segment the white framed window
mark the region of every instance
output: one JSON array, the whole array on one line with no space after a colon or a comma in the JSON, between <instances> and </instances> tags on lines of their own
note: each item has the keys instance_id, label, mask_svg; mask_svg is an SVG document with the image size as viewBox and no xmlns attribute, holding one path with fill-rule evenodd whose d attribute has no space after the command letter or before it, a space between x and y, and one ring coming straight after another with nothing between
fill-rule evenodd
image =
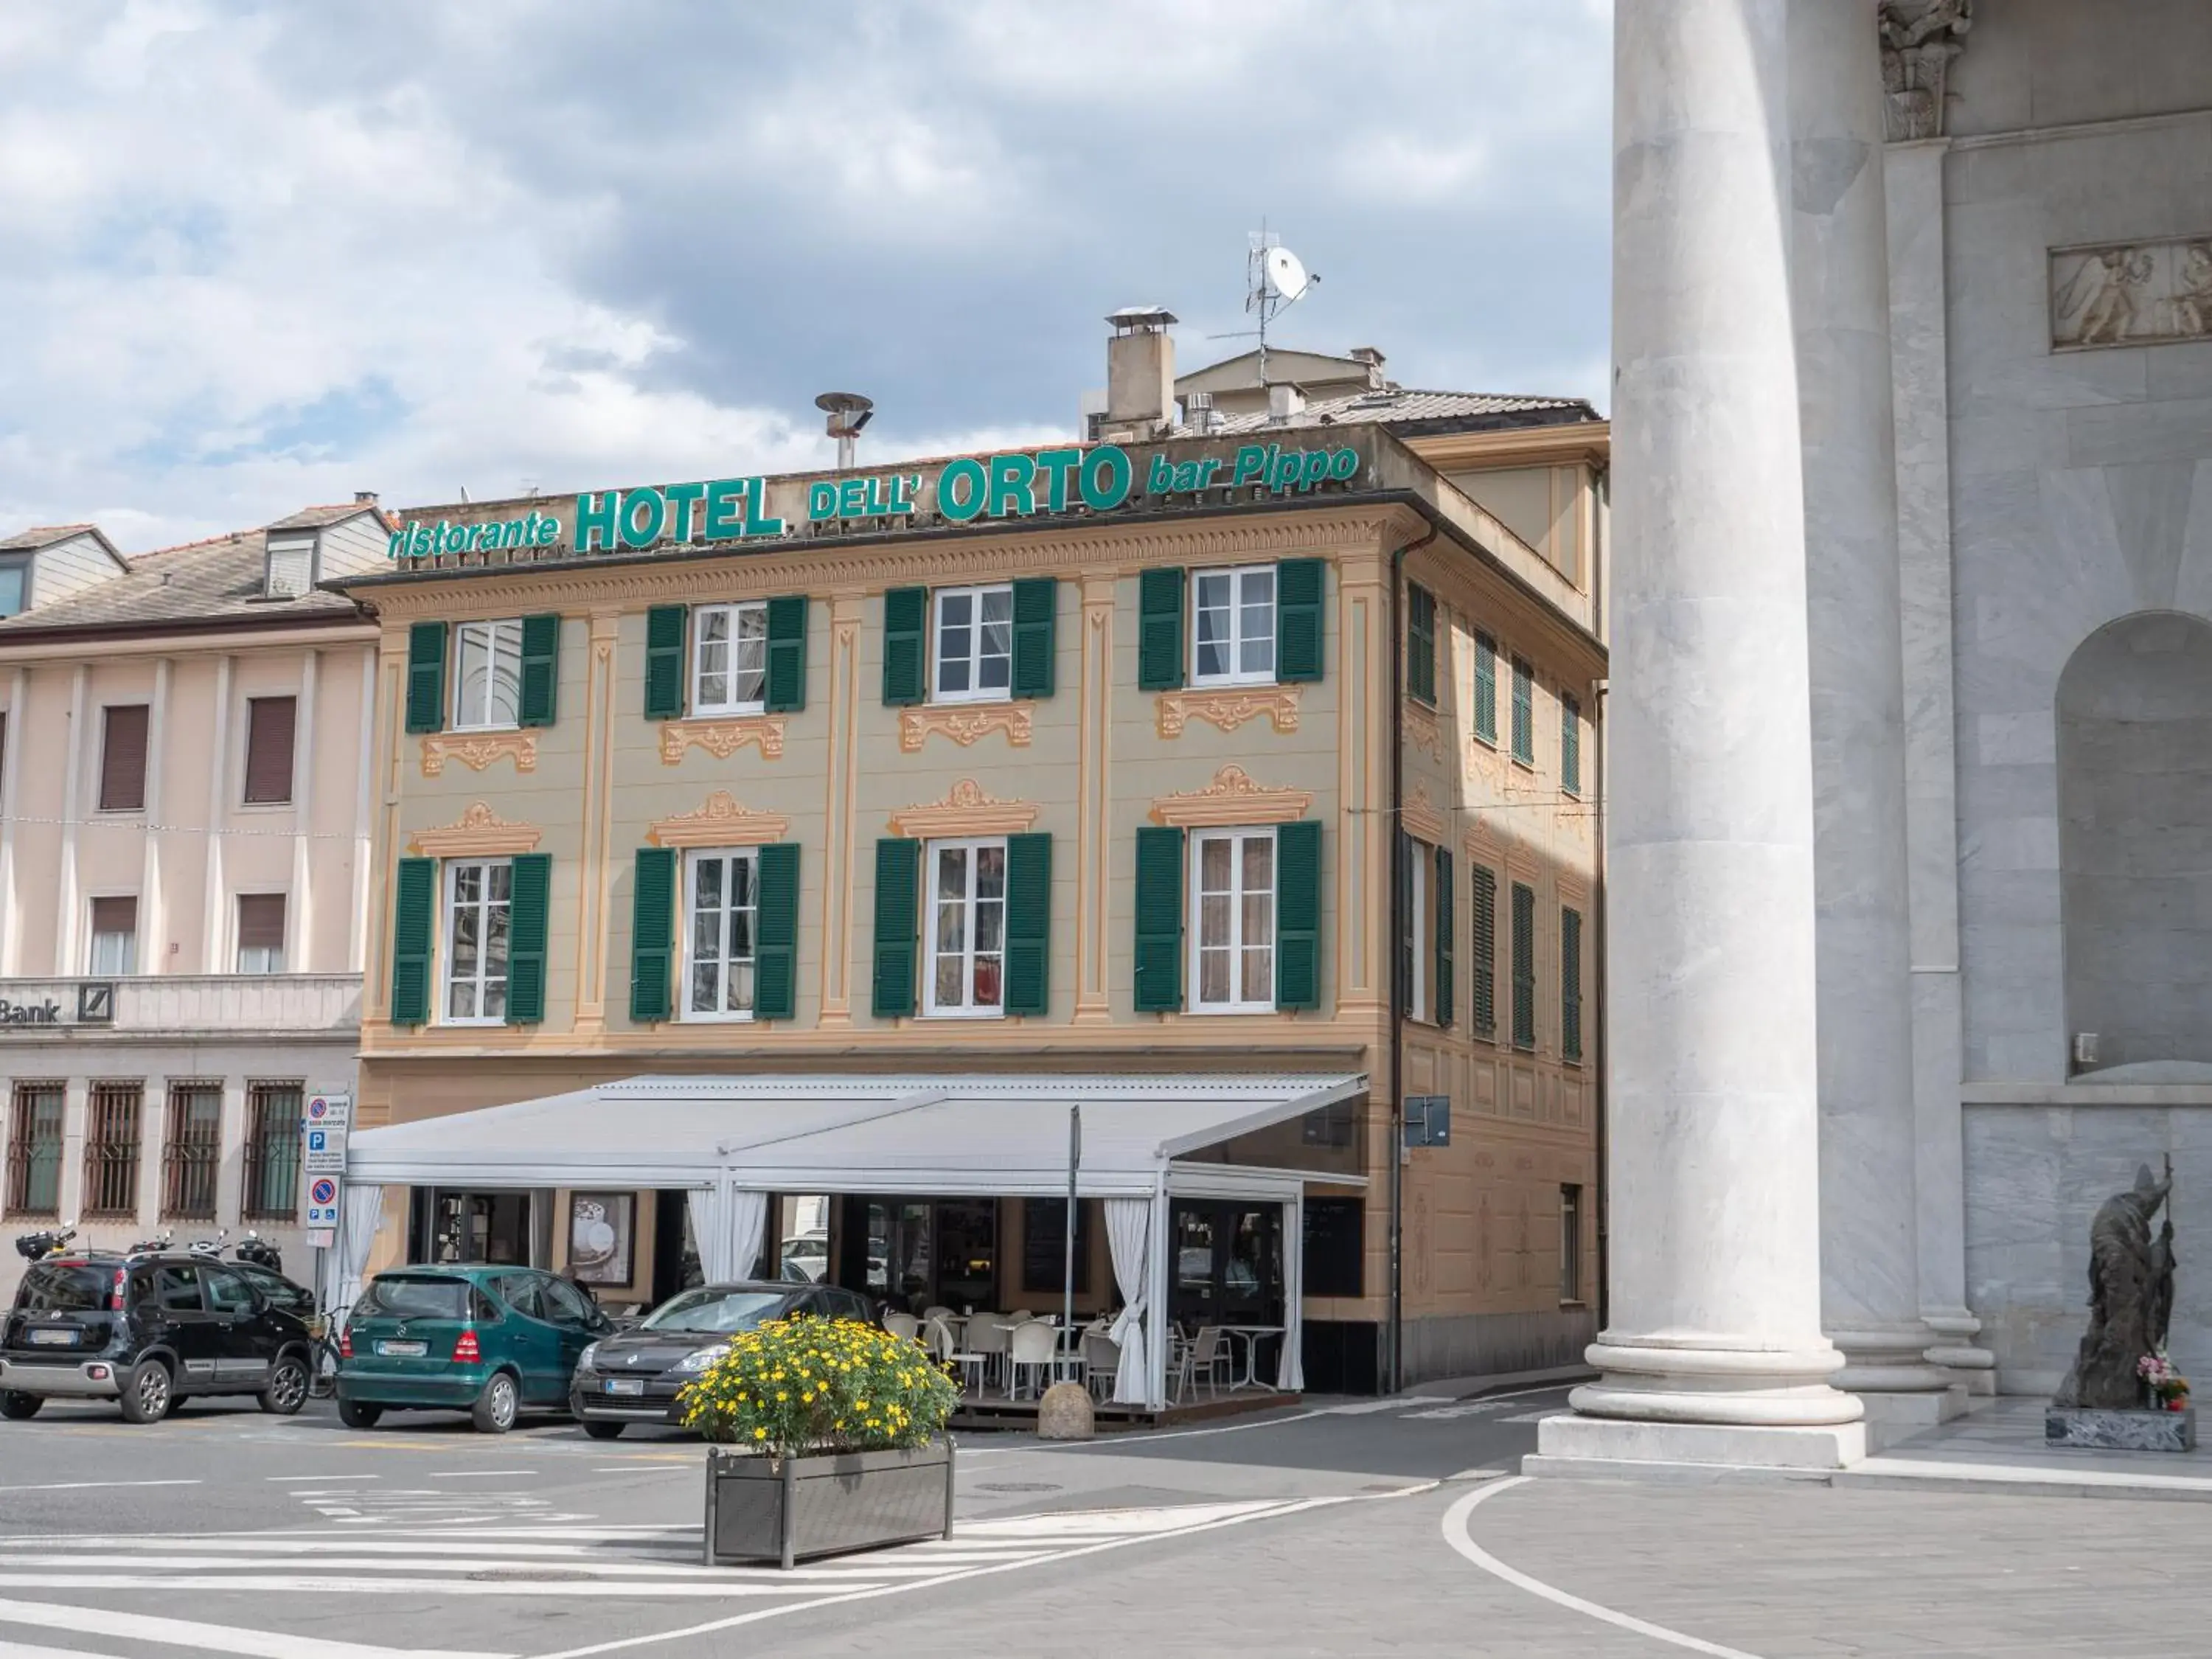
<instances>
[{"instance_id":1,"label":"white framed window","mask_svg":"<svg viewBox=\"0 0 2212 1659\"><path fill-rule=\"evenodd\" d=\"M452 726L454 730L511 729L519 726L522 641L522 625L520 618L463 623L456 629L456 665Z\"/></svg>"},{"instance_id":2,"label":"white framed window","mask_svg":"<svg viewBox=\"0 0 2212 1659\"><path fill-rule=\"evenodd\" d=\"M759 713L764 706L768 642L766 605L755 603L699 607L694 613L692 711L699 715Z\"/></svg>"},{"instance_id":3,"label":"white framed window","mask_svg":"<svg viewBox=\"0 0 2212 1659\"><path fill-rule=\"evenodd\" d=\"M510 931L511 862L501 859L483 860L454 860L446 865L446 922L442 957L444 973L443 1023L457 1024L502 1024L506 1016Z\"/></svg>"},{"instance_id":4,"label":"white framed window","mask_svg":"<svg viewBox=\"0 0 2212 1659\"><path fill-rule=\"evenodd\" d=\"M90 902L90 942L87 971L94 977L125 976L137 974L136 945L137 902L136 896L94 897Z\"/></svg>"},{"instance_id":5,"label":"white framed window","mask_svg":"<svg viewBox=\"0 0 2212 1659\"><path fill-rule=\"evenodd\" d=\"M933 592L933 702L1006 701L1011 696L1013 598L1011 584L977 587L943 589Z\"/></svg>"},{"instance_id":6,"label":"white framed window","mask_svg":"<svg viewBox=\"0 0 2212 1659\"><path fill-rule=\"evenodd\" d=\"M680 1018L690 1020L750 1019L754 1007L757 913L757 857L755 849L688 851L684 862L685 927L684 990Z\"/></svg>"},{"instance_id":7,"label":"white framed window","mask_svg":"<svg viewBox=\"0 0 2212 1659\"><path fill-rule=\"evenodd\" d=\"M270 543L268 546L266 596L272 599L304 597L313 586L315 544L313 538L285 544Z\"/></svg>"},{"instance_id":8,"label":"white framed window","mask_svg":"<svg viewBox=\"0 0 2212 1659\"><path fill-rule=\"evenodd\" d=\"M1275 836L1273 828L1194 831L1192 836L1191 915L1189 919L1191 1006L1195 1012L1272 1012L1275 1006Z\"/></svg>"},{"instance_id":9,"label":"white framed window","mask_svg":"<svg viewBox=\"0 0 2212 1659\"><path fill-rule=\"evenodd\" d=\"M1002 1012L1006 882L1006 842L1002 837L928 842L926 851L927 939L926 1014L945 1016L994 1016Z\"/></svg>"},{"instance_id":10,"label":"white framed window","mask_svg":"<svg viewBox=\"0 0 2212 1659\"><path fill-rule=\"evenodd\" d=\"M1276 568L1273 564L1196 572L1192 578L1192 682L1196 684L1273 683L1276 676Z\"/></svg>"},{"instance_id":11,"label":"white framed window","mask_svg":"<svg viewBox=\"0 0 2212 1659\"><path fill-rule=\"evenodd\" d=\"M240 894L237 898L236 971L243 975L283 974L285 970L286 894Z\"/></svg>"}]
</instances>

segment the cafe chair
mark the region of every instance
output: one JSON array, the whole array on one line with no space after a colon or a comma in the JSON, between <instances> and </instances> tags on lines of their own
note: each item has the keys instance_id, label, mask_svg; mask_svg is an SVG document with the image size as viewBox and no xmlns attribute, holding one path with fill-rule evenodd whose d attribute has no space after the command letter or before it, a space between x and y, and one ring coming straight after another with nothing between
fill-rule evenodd
<instances>
[{"instance_id":1,"label":"cafe chair","mask_svg":"<svg viewBox=\"0 0 2212 1659\"><path fill-rule=\"evenodd\" d=\"M1048 1324L1030 1320L1012 1328L1008 1352L1010 1397L1018 1397L1024 1372L1043 1372L1044 1381L1049 1382L1058 1349L1057 1332Z\"/></svg>"},{"instance_id":2,"label":"cafe chair","mask_svg":"<svg viewBox=\"0 0 2212 1659\"><path fill-rule=\"evenodd\" d=\"M1011 1332L1014 1328L1000 1316L979 1314L969 1317L965 1328L964 1348L982 1359L985 1378L1002 1367L1009 1354Z\"/></svg>"},{"instance_id":3,"label":"cafe chair","mask_svg":"<svg viewBox=\"0 0 2212 1659\"><path fill-rule=\"evenodd\" d=\"M1177 1366L1176 1396L1178 1400L1193 1389L1202 1376L1209 1395L1218 1391L1224 1374L1233 1372L1233 1360L1224 1333L1217 1326L1203 1326L1181 1346Z\"/></svg>"},{"instance_id":4,"label":"cafe chair","mask_svg":"<svg viewBox=\"0 0 2212 1659\"><path fill-rule=\"evenodd\" d=\"M883 1327L890 1334L912 1340L918 1340L921 1322L913 1315L899 1312L887 1312L883 1318Z\"/></svg>"},{"instance_id":5,"label":"cafe chair","mask_svg":"<svg viewBox=\"0 0 2212 1659\"><path fill-rule=\"evenodd\" d=\"M1086 1381L1094 1397L1102 1401L1110 1396L1115 1382L1120 1358L1120 1346L1103 1328L1086 1331L1082 1340L1081 1351L1086 1370Z\"/></svg>"}]
</instances>

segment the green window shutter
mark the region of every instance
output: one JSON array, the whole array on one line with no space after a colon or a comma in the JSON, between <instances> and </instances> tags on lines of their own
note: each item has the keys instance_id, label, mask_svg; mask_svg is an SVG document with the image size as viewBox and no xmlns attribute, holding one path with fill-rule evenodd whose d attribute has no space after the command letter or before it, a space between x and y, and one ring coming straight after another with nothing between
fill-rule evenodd
<instances>
[{"instance_id":1,"label":"green window shutter","mask_svg":"<svg viewBox=\"0 0 2212 1659\"><path fill-rule=\"evenodd\" d=\"M678 854L672 848L641 848L635 853L633 896L630 1018L634 1023L647 1024L667 1020L672 1010L674 899Z\"/></svg>"},{"instance_id":2,"label":"green window shutter","mask_svg":"<svg viewBox=\"0 0 2212 1659\"><path fill-rule=\"evenodd\" d=\"M1441 1028L1449 1028L1454 1023L1455 995L1455 860L1450 848L1440 846L1434 850L1434 875L1436 896L1434 945L1435 1023Z\"/></svg>"},{"instance_id":3,"label":"green window shutter","mask_svg":"<svg viewBox=\"0 0 2212 1659\"><path fill-rule=\"evenodd\" d=\"M1402 828L1397 834L1395 845L1396 866L1394 895L1395 903L1405 907L1398 917L1398 968L1396 994L1397 1011L1402 1017L1412 1015L1415 951L1419 922L1413 913L1414 842Z\"/></svg>"},{"instance_id":4,"label":"green window shutter","mask_svg":"<svg viewBox=\"0 0 2212 1659\"><path fill-rule=\"evenodd\" d=\"M1563 693L1560 698L1561 717L1561 786L1566 793L1578 794L1581 789L1579 759L1580 714L1578 700Z\"/></svg>"},{"instance_id":5,"label":"green window shutter","mask_svg":"<svg viewBox=\"0 0 2212 1659\"><path fill-rule=\"evenodd\" d=\"M1512 1024L1514 1045L1524 1048L1535 1047L1534 895L1531 887L1516 882L1511 888Z\"/></svg>"},{"instance_id":6,"label":"green window shutter","mask_svg":"<svg viewBox=\"0 0 2212 1659\"><path fill-rule=\"evenodd\" d=\"M645 718L661 721L683 718L686 707L685 666L689 614L686 605L653 606L647 611L644 686Z\"/></svg>"},{"instance_id":7,"label":"green window shutter","mask_svg":"<svg viewBox=\"0 0 2212 1659\"><path fill-rule=\"evenodd\" d=\"M759 847L757 856L756 963L754 1012L757 1019L794 1018L799 900L799 845L795 842L775 842Z\"/></svg>"},{"instance_id":8,"label":"green window shutter","mask_svg":"<svg viewBox=\"0 0 2212 1659\"><path fill-rule=\"evenodd\" d=\"M447 624L441 621L416 623L410 629L404 727L409 733L434 733L443 730L446 723L445 674Z\"/></svg>"},{"instance_id":9,"label":"green window shutter","mask_svg":"<svg viewBox=\"0 0 2212 1659\"><path fill-rule=\"evenodd\" d=\"M511 860L508 961L506 1023L512 1025L542 1022L544 1012L550 857L546 854L516 854Z\"/></svg>"},{"instance_id":10,"label":"green window shutter","mask_svg":"<svg viewBox=\"0 0 2212 1659\"><path fill-rule=\"evenodd\" d=\"M530 616L521 618L521 650L519 724L523 727L551 726L556 721L561 617L555 614Z\"/></svg>"},{"instance_id":11,"label":"green window shutter","mask_svg":"<svg viewBox=\"0 0 2212 1659\"><path fill-rule=\"evenodd\" d=\"M1436 702L1435 604L1432 594L1419 586L1408 585L1407 596L1407 690L1410 695L1433 707Z\"/></svg>"},{"instance_id":12,"label":"green window shutter","mask_svg":"<svg viewBox=\"0 0 2212 1659\"><path fill-rule=\"evenodd\" d=\"M1489 635L1479 633L1475 635L1475 688L1474 726L1476 736L1486 742L1494 744L1498 737L1496 644Z\"/></svg>"},{"instance_id":13,"label":"green window shutter","mask_svg":"<svg viewBox=\"0 0 2212 1659\"><path fill-rule=\"evenodd\" d=\"M1582 1031L1581 961L1582 914L1568 907L1561 911L1560 954L1562 991L1561 1046L1564 1058L1578 1061L1583 1056Z\"/></svg>"},{"instance_id":14,"label":"green window shutter","mask_svg":"<svg viewBox=\"0 0 2212 1659\"><path fill-rule=\"evenodd\" d=\"M884 1018L913 1015L915 1006L921 842L912 839L885 837L877 842L874 899L873 1013Z\"/></svg>"},{"instance_id":15,"label":"green window shutter","mask_svg":"<svg viewBox=\"0 0 2212 1659\"><path fill-rule=\"evenodd\" d=\"M1470 906L1472 913L1471 972L1472 1021L1476 1035L1488 1039L1495 1036L1496 875L1492 870L1478 865L1470 866Z\"/></svg>"},{"instance_id":16,"label":"green window shutter","mask_svg":"<svg viewBox=\"0 0 2212 1659\"><path fill-rule=\"evenodd\" d=\"M1277 567L1277 680L1282 683L1315 682L1323 678L1323 606L1326 562L1318 558L1281 561Z\"/></svg>"},{"instance_id":17,"label":"green window shutter","mask_svg":"<svg viewBox=\"0 0 2212 1659\"><path fill-rule=\"evenodd\" d=\"M1018 699L1050 697L1055 690L1057 580L1048 577L1016 580L1012 585L1012 696Z\"/></svg>"},{"instance_id":18,"label":"green window shutter","mask_svg":"<svg viewBox=\"0 0 2212 1659\"><path fill-rule=\"evenodd\" d=\"M1152 568L1139 575L1139 685L1145 691L1181 689L1184 682L1184 613L1185 572L1180 568Z\"/></svg>"},{"instance_id":19,"label":"green window shutter","mask_svg":"<svg viewBox=\"0 0 2212 1659\"><path fill-rule=\"evenodd\" d=\"M398 861L393 914L391 1020L395 1026L419 1026L428 1020L430 1007L433 943L435 933L438 861L433 858L404 857Z\"/></svg>"},{"instance_id":20,"label":"green window shutter","mask_svg":"<svg viewBox=\"0 0 2212 1659\"><path fill-rule=\"evenodd\" d=\"M1182 1008L1181 975L1183 928L1184 831L1181 828L1142 825L1136 830L1135 939L1133 975L1133 1006L1139 1012L1173 1012Z\"/></svg>"},{"instance_id":21,"label":"green window shutter","mask_svg":"<svg viewBox=\"0 0 2212 1659\"><path fill-rule=\"evenodd\" d=\"M1007 837L1003 1007L1007 1014L1043 1015L1048 1012L1051 892L1051 836L1043 832L1011 835Z\"/></svg>"},{"instance_id":22,"label":"green window shutter","mask_svg":"<svg viewBox=\"0 0 2212 1659\"><path fill-rule=\"evenodd\" d=\"M883 699L887 706L905 706L921 703L927 696L927 656L928 590L923 586L892 589L885 592L883 675Z\"/></svg>"},{"instance_id":23,"label":"green window shutter","mask_svg":"<svg viewBox=\"0 0 2212 1659\"><path fill-rule=\"evenodd\" d=\"M1516 658L1512 664L1512 751L1515 758L1525 763L1534 764L1533 688L1533 671L1527 662Z\"/></svg>"},{"instance_id":24,"label":"green window shutter","mask_svg":"<svg viewBox=\"0 0 2212 1659\"><path fill-rule=\"evenodd\" d=\"M764 710L770 713L798 712L805 708L809 602L805 594L772 598L766 603L767 651Z\"/></svg>"},{"instance_id":25,"label":"green window shutter","mask_svg":"<svg viewBox=\"0 0 2212 1659\"><path fill-rule=\"evenodd\" d=\"M1277 932L1276 970L1276 1006L1279 1009L1315 1009L1320 1006L1320 941L1322 865L1321 823L1304 819L1279 824L1276 830Z\"/></svg>"}]
</instances>

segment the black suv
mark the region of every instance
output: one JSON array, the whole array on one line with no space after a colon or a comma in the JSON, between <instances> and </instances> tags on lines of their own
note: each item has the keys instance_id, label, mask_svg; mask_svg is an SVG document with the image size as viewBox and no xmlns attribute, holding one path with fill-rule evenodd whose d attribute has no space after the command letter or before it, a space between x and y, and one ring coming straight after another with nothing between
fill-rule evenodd
<instances>
[{"instance_id":1,"label":"black suv","mask_svg":"<svg viewBox=\"0 0 2212 1659\"><path fill-rule=\"evenodd\" d=\"M125 1255L88 1253L40 1260L27 1268L0 1333L0 1417L19 1419L33 1417L48 1397L116 1398L126 1422L159 1421L185 1396L254 1394L266 1413L296 1413L307 1395L315 1344L298 1309L313 1307L311 1293L274 1273L182 1252Z\"/></svg>"}]
</instances>

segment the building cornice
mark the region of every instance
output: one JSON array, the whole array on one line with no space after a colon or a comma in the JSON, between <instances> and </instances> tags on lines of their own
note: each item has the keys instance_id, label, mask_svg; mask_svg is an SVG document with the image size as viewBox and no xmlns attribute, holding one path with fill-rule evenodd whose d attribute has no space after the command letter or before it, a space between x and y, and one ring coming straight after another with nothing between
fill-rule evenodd
<instances>
[{"instance_id":1,"label":"building cornice","mask_svg":"<svg viewBox=\"0 0 2212 1659\"><path fill-rule=\"evenodd\" d=\"M1255 826L1296 821L1310 808L1314 797L1311 791L1261 785L1240 766L1232 763L1221 768L1210 784L1200 789L1157 797L1149 813L1154 823L1178 828Z\"/></svg>"},{"instance_id":2,"label":"building cornice","mask_svg":"<svg viewBox=\"0 0 2212 1659\"><path fill-rule=\"evenodd\" d=\"M172 621L140 625L33 628L0 631L0 664L82 659L89 647L108 641L124 648L120 652L103 653L151 657L273 650L295 647L325 648L337 641L374 641L380 635L375 621L359 613L330 612L326 621L312 621L294 615L264 625L252 619L226 618L204 623Z\"/></svg>"},{"instance_id":3,"label":"building cornice","mask_svg":"<svg viewBox=\"0 0 2212 1659\"><path fill-rule=\"evenodd\" d=\"M1602 469L1610 465L1610 422L1598 421L1496 431L1481 431L1407 437L1401 440L1425 461L1441 471L1484 466L1582 463Z\"/></svg>"},{"instance_id":4,"label":"building cornice","mask_svg":"<svg viewBox=\"0 0 2212 1659\"><path fill-rule=\"evenodd\" d=\"M653 846L672 848L729 848L763 845L781 840L790 822L784 815L744 806L726 790L715 790L699 808L659 820L648 826L646 840Z\"/></svg>"},{"instance_id":5,"label":"building cornice","mask_svg":"<svg viewBox=\"0 0 2212 1659\"><path fill-rule=\"evenodd\" d=\"M893 836L920 839L1020 833L1031 828L1041 811L1036 803L1000 800L989 796L974 779L963 779L953 784L943 801L911 805L890 816L889 826Z\"/></svg>"},{"instance_id":6,"label":"building cornice","mask_svg":"<svg viewBox=\"0 0 2212 1659\"><path fill-rule=\"evenodd\" d=\"M542 830L533 825L501 820L487 802L478 801L467 807L453 824L423 828L412 832L408 844L410 854L430 857L507 857L534 851L542 839Z\"/></svg>"}]
</instances>

